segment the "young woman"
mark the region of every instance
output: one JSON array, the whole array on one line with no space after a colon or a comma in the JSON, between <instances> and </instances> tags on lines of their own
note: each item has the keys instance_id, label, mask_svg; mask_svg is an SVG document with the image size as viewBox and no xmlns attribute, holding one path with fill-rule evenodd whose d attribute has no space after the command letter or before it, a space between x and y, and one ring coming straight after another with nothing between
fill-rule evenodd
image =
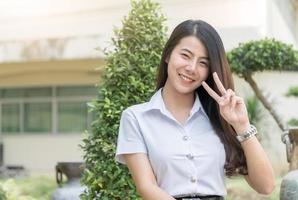
<instances>
[{"instance_id":1,"label":"young woman","mask_svg":"<svg viewBox=\"0 0 298 200\"><path fill-rule=\"evenodd\" d=\"M261 194L269 194L273 191L275 184L273 169L262 147L255 136L257 132L254 126L250 124L245 104L242 98L237 96L234 91L233 81L222 42L216 30L206 22L199 20L187 20L178 25L174 30L164 48L158 72L156 93L152 97L149 102L132 106L123 111L120 124L116 155L116 160L128 166L137 189L142 198L146 200L204 199L215 200L225 199L226 192L224 176L243 175L250 186Z\"/></svg>"}]
</instances>

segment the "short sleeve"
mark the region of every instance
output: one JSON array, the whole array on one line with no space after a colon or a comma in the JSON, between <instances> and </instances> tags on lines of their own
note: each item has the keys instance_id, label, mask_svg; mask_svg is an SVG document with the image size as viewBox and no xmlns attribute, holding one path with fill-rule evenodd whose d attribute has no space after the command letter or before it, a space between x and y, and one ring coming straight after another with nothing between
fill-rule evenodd
<instances>
[{"instance_id":1,"label":"short sleeve","mask_svg":"<svg viewBox=\"0 0 298 200\"><path fill-rule=\"evenodd\" d=\"M123 154L140 153L146 153L147 155L147 149L141 132L136 119L133 115L130 110L126 110L122 112L119 129L117 143L116 153L115 160L123 164L126 164L124 159L123 158Z\"/></svg>"}]
</instances>

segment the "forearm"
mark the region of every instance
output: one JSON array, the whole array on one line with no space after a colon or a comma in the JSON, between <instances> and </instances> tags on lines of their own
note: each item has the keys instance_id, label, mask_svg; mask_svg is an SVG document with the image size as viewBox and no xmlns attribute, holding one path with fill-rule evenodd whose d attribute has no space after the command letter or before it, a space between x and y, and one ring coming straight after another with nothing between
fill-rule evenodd
<instances>
[{"instance_id":1,"label":"forearm","mask_svg":"<svg viewBox=\"0 0 298 200\"><path fill-rule=\"evenodd\" d=\"M139 189L138 191L140 194L143 200L174 200L176 199L172 197L159 187L157 186L159 185L151 184Z\"/></svg>"},{"instance_id":2,"label":"forearm","mask_svg":"<svg viewBox=\"0 0 298 200\"><path fill-rule=\"evenodd\" d=\"M253 137L241 143L246 158L248 170L248 176L250 184L254 189L260 193L265 194L270 194L274 188L275 185L274 174L272 167L268 158L257 138L254 135Z\"/></svg>"},{"instance_id":3,"label":"forearm","mask_svg":"<svg viewBox=\"0 0 298 200\"><path fill-rule=\"evenodd\" d=\"M246 159L248 171L248 181L251 187L255 189L258 192L263 194L267 194L271 193L275 186L275 184L274 173L270 162L263 148L256 137L254 136L247 140L242 142L241 143ZM248 128L250 123L246 123L238 126L234 126L235 130L237 134L245 132Z\"/></svg>"}]
</instances>

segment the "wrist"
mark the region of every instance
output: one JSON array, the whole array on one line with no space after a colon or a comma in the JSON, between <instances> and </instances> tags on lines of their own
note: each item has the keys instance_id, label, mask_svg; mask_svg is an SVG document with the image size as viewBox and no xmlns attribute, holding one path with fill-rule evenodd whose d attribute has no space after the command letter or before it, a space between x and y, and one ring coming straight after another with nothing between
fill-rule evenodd
<instances>
[{"instance_id":1,"label":"wrist","mask_svg":"<svg viewBox=\"0 0 298 200\"><path fill-rule=\"evenodd\" d=\"M241 143L249 139L254 136L258 133L256 127L252 125L249 125L248 129L245 131L241 133L238 133L237 137L236 135L237 140Z\"/></svg>"},{"instance_id":2,"label":"wrist","mask_svg":"<svg viewBox=\"0 0 298 200\"><path fill-rule=\"evenodd\" d=\"M237 135L241 134L245 132L249 129L250 125L250 123L248 122L244 124L238 124L237 126L233 126L234 130L236 131Z\"/></svg>"}]
</instances>

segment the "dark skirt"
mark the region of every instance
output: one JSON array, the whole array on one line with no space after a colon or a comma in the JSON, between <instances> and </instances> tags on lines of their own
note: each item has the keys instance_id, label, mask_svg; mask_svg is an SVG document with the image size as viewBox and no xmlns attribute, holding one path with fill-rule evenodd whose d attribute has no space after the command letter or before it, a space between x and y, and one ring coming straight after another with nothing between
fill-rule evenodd
<instances>
[{"instance_id":1,"label":"dark skirt","mask_svg":"<svg viewBox=\"0 0 298 200\"><path fill-rule=\"evenodd\" d=\"M189 196L177 197L179 198L175 197L176 200L224 200L224 197L215 195L210 195L206 196Z\"/></svg>"}]
</instances>

